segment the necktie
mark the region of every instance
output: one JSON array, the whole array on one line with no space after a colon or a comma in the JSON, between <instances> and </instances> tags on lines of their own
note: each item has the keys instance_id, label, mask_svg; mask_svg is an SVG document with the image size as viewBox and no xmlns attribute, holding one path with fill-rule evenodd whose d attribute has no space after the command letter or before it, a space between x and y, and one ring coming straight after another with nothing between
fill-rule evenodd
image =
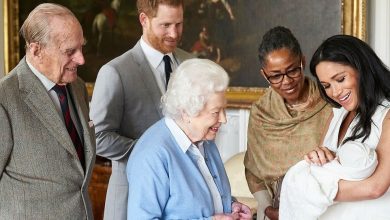
<instances>
[{"instance_id":1,"label":"necktie","mask_svg":"<svg viewBox=\"0 0 390 220\"><path fill-rule=\"evenodd\" d=\"M55 85L52 89L56 92L59 99L60 104L64 119L67 130L77 152L77 154L84 169L85 163L83 145L78 134L75 126L73 122L70 114L70 110L69 108L67 95L66 88L65 86L57 85Z\"/></svg>"},{"instance_id":2,"label":"necktie","mask_svg":"<svg viewBox=\"0 0 390 220\"><path fill-rule=\"evenodd\" d=\"M164 55L163 59L165 66L164 66L166 78L166 86L167 86L169 81L170 75L172 71L171 64L171 60L169 56L168 55Z\"/></svg>"}]
</instances>

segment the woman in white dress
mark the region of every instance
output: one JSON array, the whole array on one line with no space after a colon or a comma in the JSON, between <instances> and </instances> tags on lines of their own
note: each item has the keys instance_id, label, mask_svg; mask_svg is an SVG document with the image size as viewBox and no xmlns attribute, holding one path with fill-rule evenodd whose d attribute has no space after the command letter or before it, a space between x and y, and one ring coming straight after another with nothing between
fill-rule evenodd
<instances>
[{"instance_id":1,"label":"woman in white dress","mask_svg":"<svg viewBox=\"0 0 390 220\"><path fill-rule=\"evenodd\" d=\"M366 43L355 37L344 35L336 35L325 40L315 52L310 64L310 69L320 87L322 97L334 106L333 113L329 118L324 137L323 145L303 156L307 162L322 165L333 160L336 149L344 143L351 140L363 142L377 151L378 165L374 173L368 178L361 181L355 181L339 180L338 189L334 199L335 202L319 219L390 219L390 193L389 189L390 183L390 112L390 72L371 48Z\"/></svg>"}]
</instances>

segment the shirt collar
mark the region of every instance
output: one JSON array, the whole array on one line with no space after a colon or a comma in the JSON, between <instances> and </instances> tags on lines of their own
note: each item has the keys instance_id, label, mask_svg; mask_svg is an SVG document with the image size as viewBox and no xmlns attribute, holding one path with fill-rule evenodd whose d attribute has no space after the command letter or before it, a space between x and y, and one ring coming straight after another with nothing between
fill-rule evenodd
<instances>
[{"instance_id":1,"label":"shirt collar","mask_svg":"<svg viewBox=\"0 0 390 220\"><path fill-rule=\"evenodd\" d=\"M172 134L174 138L183 152L185 153L189 148L192 144L192 143L188 137L187 136L176 123L173 119L166 117L165 120L165 122L168 128Z\"/></svg>"},{"instance_id":2,"label":"shirt collar","mask_svg":"<svg viewBox=\"0 0 390 220\"><path fill-rule=\"evenodd\" d=\"M175 60L173 55L172 53L164 54L154 48L148 44L144 41L143 37L141 37L140 42L141 47L142 49L145 54L146 58L152 67L155 69L159 66L163 59L163 56L166 55L170 56L170 57L172 61Z\"/></svg>"},{"instance_id":3,"label":"shirt collar","mask_svg":"<svg viewBox=\"0 0 390 220\"><path fill-rule=\"evenodd\" d=\"M36 77L41 81L44 86L46 90L46 91L50 91L55 85L55 83L50 80L44 75L38 71L35 67L33 67L31 63L29 63L26 59L27 64Z\"/></svg>"}]
</instances>

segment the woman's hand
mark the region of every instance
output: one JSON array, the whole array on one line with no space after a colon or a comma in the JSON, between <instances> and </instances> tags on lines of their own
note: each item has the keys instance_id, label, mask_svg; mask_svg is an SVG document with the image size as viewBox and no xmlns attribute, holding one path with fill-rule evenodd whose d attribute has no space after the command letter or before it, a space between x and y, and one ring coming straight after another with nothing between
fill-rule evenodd
<instances>
[{"instance_id":1,"label":"woman's hand","mask_svg":"<svg viewBox=\"0 0 390 220\"><path fill-rule=\"evenodd\" d=\"M230 214L220 214L214 215L212 219L215 220L248 220L252 219L252 216L251 211L249 207L241 203L237 202L233 202L232 207L232 213Z\"/></svg>"},{"instance_id":2,"label":"woman's hand","mask_svg":"<svg viewBox=\"0 0 390 220\"><path fill-rule=\"evenodd\" d=\"M212 219L213 220L235 220L239 219L239 217L237 213L233 213L231 214L218 214L213 216Z\"/></svg>"},{"instance_id":3,"label":"woman's hand","mask_svg":"<svg viewBox=\"0 0 390 220\"><path fill-rule=\"evenodd\" d=\"M279 215L278 208L273 208L272 206L268 206L265 210L264 214L271 220L278 220L279 218L278 219Z\"/></svg>"},{"instance_id":4,"label":"woman's hand","mask_svg":"<svg viewBox=\"0 0 390 220\"><path fill-rule=\"evenodd\" d=\"M325 147L319 147L310 152L305 155L304 154L304 158L309 164L313 163L317 165L321 166L333 160L335 157L334 153L327 148Z\"/></svg>"},{"instance_id":5,"label":"woman's hand","mask_svg":"<svg viewBox=\"0 0 390 220\"><path fill-rule=\"evenodd\" d=\"M233 202L232 207L232 214L237 213L239 217L238 219L243 220L247 220L252 219L252 215L251 211L249 207L239 202Z\"/></svg>"}]
</instances>

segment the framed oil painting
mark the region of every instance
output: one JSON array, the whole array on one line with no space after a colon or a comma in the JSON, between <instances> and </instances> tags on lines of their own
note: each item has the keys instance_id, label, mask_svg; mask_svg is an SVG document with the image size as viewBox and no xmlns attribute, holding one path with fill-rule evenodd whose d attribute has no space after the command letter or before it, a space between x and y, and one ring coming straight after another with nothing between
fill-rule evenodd
<instances>
[{"instance_id":1,"label":"framed oil painting","mask_svg":"<svg viewBox=\"0 0 390 220\"><path fill-rule=\"evenodd\" d=\"M183 37L180 47L198 56L214 60L227 70L231 79L228 95L229 107L247 107L263 93L267 83L260 75L257 57L257 48L263 34L269 29L278 25L289 27L299 41L308 63L317 46L325 39L332 35L342 33L353 35L365 40L366 24L366 0L272 0L185 0L185 13ZM105 63L129 49L138 41L142 32L138 19L135 0L53 0L49 1L35 0L19 2L15 0L4 0L5 48L5 60L6 72L13 68L24 54L24 41L18 36L18 31L22 23L30 11L37 5L43 2L52 2L64 5L71 9L79 19L82 25L87 42L84 52L86 64L79 69L79 75L92 86L99 69Z\"/></svg>"}]
</instances>

